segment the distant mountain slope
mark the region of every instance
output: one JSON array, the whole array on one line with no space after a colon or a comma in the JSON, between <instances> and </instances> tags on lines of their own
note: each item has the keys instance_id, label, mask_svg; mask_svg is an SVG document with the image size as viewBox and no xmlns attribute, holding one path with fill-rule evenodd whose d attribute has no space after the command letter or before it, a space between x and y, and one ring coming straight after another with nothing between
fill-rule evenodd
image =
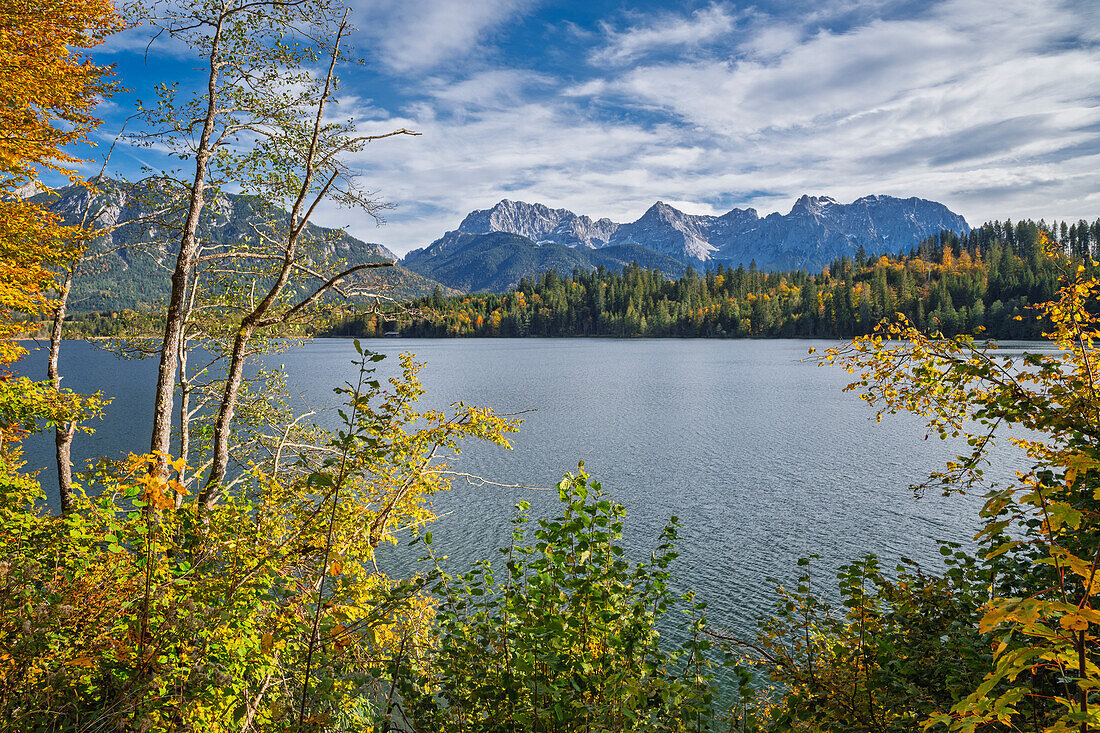
<instances>
[{"instance_id":1,"label":"distant mountain slope","mask_svg":"<svg viewBox=\"0 0 1100 733\"><path fill-rule=\"evenodd\" d=\"M678 277L686 271L687 265L673 258L663 255L645 247L635 244L623 243L625 244L612 244L586 254L594 267L604 266L610 269L620 270L627 265L636 263L639 267L650 269L654 268L659 270L668 277Z\"/></svg>"},{"instance_id":2,"label":"distant mountain slope","mask_svg":"<svg viewBox=\"0 0 1100 733\"><path fill-rule=\"evenodd\" d=\"M404 260L404 266L416 272L424 273L452 287L469 292L500 292L515 287L522 278L553 269L568 274L576 268L589 269L601 266L617 270L635 261L642 267L655 267L669 275L678 275L684 271L684 264L637 245L620 245L597 249L572 248L559 244L538 244L529 238L514 233L496 232L482 234L453 231L448 233L427 248L410 253Z\"/></svg>"},{"instance_id":3,"label":"distant mountain slope","mask_svg":"<svg viewBox=\"0 0 1100 733\"><path fill-rule=\"evenodd\" d=\"M676 276L688 265L704 268L722 264L734 267L755 262L760 269L797 269L816 270L843 256L904 253L922 240L946 230L965 235L970 229L965 219L939 203L917 198L901 199L888 196L867 196L845 205L830 198L802 196L787 215L775 213L761 219L755 209L734 209L720 216L687 214L659 200L634 222L621 224L539 204L504 200L490 208L469 213L455 231L448 232L425 248L408 253L403 263L411 269L464 290L503 290L513 286L524 276L534 276L549 269L570 270L575 266L619 267L636 259L641 265L658 267L669 276ZM629 247L630 259L624 260L626 249L613 254L612 249ZM557 248L577 249L575 256ZM512 237L489 237L495 233ZM476 256L486 258L480 265ZM488 237L476 240L469 235Z\"/></svg>"},{"instance_id":4,"label":"distant mountain slope","mask_svg":"<svg viewBox=\"0 0 1100 733\"><path fill-rule=\"evenodd\" d=\"M83 268L75 281L69 307L72 312L111 311L126 309L148 310L160 307L169 295L169 274L176 252L176 238L171 231L184 216L183 199L171 200L149 180L131 186L108 180L100 184L101 193L93 194L81 186L71 186L33 196L33 200L60 214L67 223L78 223L86 211L92 211L93 225L107 232L89 245L90 252L103 254ZM200 230L200 236L210 242L231 243L251 235L254 226L266 219L253 198L226 193L208 206ZM318 256L338 259L350 264L396 260L396 256L382 245L363 242L342 231L309 225L306 236L317 245ZM389 297L404 299L429 295L438 283L398 266L370 272Z\"/></svg>"}]
</instances>

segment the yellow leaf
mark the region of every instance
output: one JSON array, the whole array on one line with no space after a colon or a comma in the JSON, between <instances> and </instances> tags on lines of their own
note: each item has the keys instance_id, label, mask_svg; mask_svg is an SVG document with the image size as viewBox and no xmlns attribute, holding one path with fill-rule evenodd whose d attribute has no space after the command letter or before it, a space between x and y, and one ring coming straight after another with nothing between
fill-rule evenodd
<instances>
[{"instance_id":1,"label":"yellow leaf","mask_svg":"<svg viewBox=\"0 0 1100 733\"><path fill-rule=\"evenodd\" d=\"M1089 624L1086 618L1079 613L1071 612L1062 616L1060 623L1063 629L1074 631L1082 631L1087 630Z\"/></svg>"}]
</instances>

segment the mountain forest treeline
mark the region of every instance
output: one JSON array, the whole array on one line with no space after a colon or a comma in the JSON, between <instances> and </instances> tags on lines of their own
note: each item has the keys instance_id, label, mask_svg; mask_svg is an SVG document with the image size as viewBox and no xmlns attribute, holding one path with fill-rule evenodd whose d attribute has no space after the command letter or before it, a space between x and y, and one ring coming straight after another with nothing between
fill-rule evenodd
<instances>
[{"instance_id":1,"label":"mountain forest treeline","mask_svg":"<svg viewBox=\"0 0 1100 733\"><path fill-rule=\"evenodd\" d=\"M1040 246L1040 234L1047 236L1074 259L1081 259L1100 248L1100 218L1093 223L991 222L962 235L947 231L923 241L904 256L846 256L820 271L767 272L752 266L722 267L700 273L690 268L680 279L670 280L658 270L629 266L620 271L575 269L569 276L553 271L524 279L509 293L443 297L439 292L410 304L417 315L399 326L402 335L428 337L614 336L681 337L850 337L868 334L884 318L900 312L919 328L948 335L981 333L996 338L1039 338L1044 324L1026 316L1029 306L1051 300L1057 290L1059 274ZM398 320L371 314L344 317L325 330L328 335L379 336L398 327Z\"/></svg>"}]
</instances>

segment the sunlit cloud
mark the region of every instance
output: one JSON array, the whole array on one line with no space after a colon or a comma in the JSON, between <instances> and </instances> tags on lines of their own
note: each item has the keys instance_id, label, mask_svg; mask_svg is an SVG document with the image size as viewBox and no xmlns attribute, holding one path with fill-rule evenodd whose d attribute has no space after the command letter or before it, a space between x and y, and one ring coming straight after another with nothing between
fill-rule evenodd
<instances>
[{"instance_id":1,"label":"sunlit cloud","mask_svg":"<svg viewBox=\"0 0 1100 733\"><path fill-rule=\"evenodd\" d=\"M359 0L353 3L356 10L355 20L360 27L362 36L367 39L366 50L375 61L397 72L405 73L428 70L445 62L462 61L477 53L488 36L534 6L532 0L479 0L475 3L463 0Z\"/></svg>"},{"instance_id":2,"label":"sunlit cloud","mask_svg":"<svg viewBox=\"0 0 1100 733\"><path fill-rule=\"evenodd\" d=\"M683 49L696 49L721 38L732 32L738 14L731 6L713 4L684 16L671 13L662 13L641 19L638 23L619 31L609 23L602 24L605 36L600 47L596 48L591 55L592 62L622 64L650 52Z\"/></svg>"}]
</instances>

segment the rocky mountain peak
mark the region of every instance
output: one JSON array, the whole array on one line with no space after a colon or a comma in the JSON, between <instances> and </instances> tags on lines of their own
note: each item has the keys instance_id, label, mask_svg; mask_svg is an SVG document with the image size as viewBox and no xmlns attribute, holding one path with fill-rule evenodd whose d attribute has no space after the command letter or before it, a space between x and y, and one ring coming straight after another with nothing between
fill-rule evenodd
<instances>
[{"instance_id":1,"label":"rocky mountain peak","mask_svg":"<svg viewBox=\"0 0 1100 733\"><path fill-rule=\"evenodd\" d=\"M708 232L716 217L687 214L661 201L654 203L637 221L619 227L610 240L610 244L636 244L647 247L663 255L701 261L706 261L717 248L708 241Z\"/></svg>"},{"instance_id":2,"label":"rocky mountain peak","mask_svg":"<svg viewBox=\"0 0 1100 733\"><path fill-rule=\"evenodd\" d=\"M521 235L537 243L554 243L574 247L578 246L597 247L606 244L610 236L619 225L605 218L594 222L589 216L579 216L566 209L554 209L539 203L530 203L504 199L490 209L474 211L465 217L458 227L459 231L471 233L501 232Z\"/></svg>"},{"instance_id":3,"label":"rocky mountain peak","mask_svg":"<svg viewBox=\"0 0 1100 733\"><path fill-rule=\"evenodd\" d=\"M756 209L751 207L745 209L735 208L716 218L719 219L738 219L745 218L758 219L759 215Z\"/></svg>"},{"instance_id":4,"label":"rocky mountain peak","mask_svg":"<svg viewBox=\"0 0 1100 733\"><path fill-rule=\"evenodd\" d=\"M790 213L792 214L804 212L816 214L820 213L825 209L831 206L840 205L838 201L828 196L812 196L804 194L796 201Z\"/></svg>"},{"instance_id":5,"label":"rocky mountain peak","mask_svg":"<svg viewBox=\"0 0 1100 733\"><path fill-rule=\"evenodd\" d=\"M565 218L575 215L564 209L552 209L540 203L531 204L526 202L503 199L491 208L472 212L464 218L458 228L461 231L472 233L486 233L497 231L519 234L537 241L551 231Z\"/></svg>"},{"instance_id":6,"label":"rocky mountain peak","mask_svg":"<svg viewBox=\"0 0 1100 733\"><path fill-rule=\"evenodd\" d=\"M686 218L696 219L701 217L688 214L662 201L657 201L648 209L643 214L638 221L649 219L656 219L671 222L680 221Z\"/></svg>"},{"instance_id":7,"label":"rocky mountain peak","mask_svg":"<svg viewBox=\"0 0 1100 733\"><path fill-rule=\"evenodd\" d=\"M13 199L27 199L40 194L50 191L52 189L37 181L33 181L13 190L9 193L9 197Z\"/></svg>"}]
</instances>

